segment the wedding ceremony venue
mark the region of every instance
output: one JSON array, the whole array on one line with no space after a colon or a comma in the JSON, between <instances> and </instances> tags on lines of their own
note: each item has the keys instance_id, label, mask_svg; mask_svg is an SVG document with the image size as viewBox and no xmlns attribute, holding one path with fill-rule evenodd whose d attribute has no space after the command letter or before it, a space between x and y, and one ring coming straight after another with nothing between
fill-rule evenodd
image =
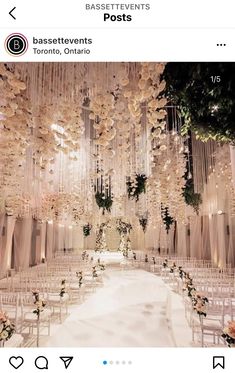
<instances>
[{"instance_id":1,"label":"wedding ceremony venue","mask_svg":"<svg viewBox=\"0 0 235 373\"><path fill-rule=\"evenodd\" d=\"M48 63L0 63L0 347L235 347L235 63L192 63L128 62Z\"/></svg>"}]
</instances>

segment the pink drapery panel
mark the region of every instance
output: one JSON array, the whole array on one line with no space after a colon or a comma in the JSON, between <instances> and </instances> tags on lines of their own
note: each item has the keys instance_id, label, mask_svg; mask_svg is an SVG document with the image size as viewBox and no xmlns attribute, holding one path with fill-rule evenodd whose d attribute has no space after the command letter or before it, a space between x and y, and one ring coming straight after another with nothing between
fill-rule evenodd
<instances>
[{"instance_id":1,"label":"pink drapery panel","mask_svg":"<svg viewBox=\"0 0 235 373\"><path fill-rule=\"evenodd\" d=\"M222 267L226 266L226 234L225 215L223 214L217 216L217 230L218 248L218 264L221 268Z\"/></svg>"},{"instance_id":2,"label":"pink drapery panel","mask_svg":"<svg viewBox=\"0 0 235 373\"><path fill-rule=\"evenodd\" d=\"M85 247L85 243L86 239L84 238L82 229L80 227L76 227L73 231L72 245L74 248L83 250ZM96 234L95 233L95 228L94 226L92 235L88 240L93 242L91 248L94 249L95 245Z\"/></svg>"},{"instance_id":3,"label":"pink drapery panel","mask_svg":"<svg viewBox=\"0 0 235 373\"><path fill-rule=\"evenodd\" d=\"M54 227L55 233L54 250L63 250L65 247L65 228L64 226L59 224L55 224Z\"/></svg>"},{"instance_id":4,"label":"pink drapery panel","mask_svg":"<svg viewBox=\"0 0 235 373\"><path fill-rule=\"evenodd\" d=\"M46 257L47 259L51 259L53 257L54 245L54 225L52 224L47 223L46 230Z\"/></svg>"},{"instance_id":5,"label":"pink drapery panel","mask_svg":"<svg viewBox=\"0 0 235 373\"><path fill-rule=\"evenodd\" d=\"M160 231L160 243L161 253L167 254L165 253L167 253L168 245L168 236L166 230L163 226L161 226Z\"/></svg>"},{"instance_id":6,"label":"pink drapery panel","mask_svg":"<svg viewBox=\"0 0 235 373\"><path fill-rule=\"evenodd\" d=\"M148 223L147 228L145 235L145 244L146 242L145 248L148 249L157 249L159 245L158 243L159 239L159 226L154 226Z\"/></svg>"},{"instance_id":7,"label":"pink drapery panel","mask_svg":"<svg viewBox=\"0 0 235 373\"><path fill-rule=\"evenodd\" d=\"M169 230L168 235L168 244L169 254L174 254L175 250L175 224L172 224Z\"/></svg>"},{"instance_id":8,"label":"pink drapery panel","mask_svg":"<svg viewBox=\"0 0 235 373\"><path fill-rule=\"evenodd\" d=\"M229 242L228 247L229 247L228 251L228 255L227 260L229 264L233 267L235 266L235 254L234 250L235 244L235 217L230 217L229 226Z\"/></svg>"},{"instance_id":9,"label":"pink drapery panel","mask_svg":"<svg viewBox=\"0 0 235 373\"><path fill-rule=\"evenodd\" d=\"M42 223L44 224L41 224L40 237L40 256L41 254L40 260L44 259L46 256L46 223Z\"/></svg>"},{"instance_id":10,"label":"pink drapery panel","mask_svg":"<svg viewBox=\"0 0 235 373\"><path fill-rule=\"evenodd\" d=\"M211 258L213 263L218 266L223 267L226 265L228 252L229 250L229 238L227 232L227 225L225 213L220 215L216 214L217 215L210 215L209 218L209 232L210 240L211 254Z\"/></svg>"},{"instance_id":11,"label":"pink drapery panel","mask_svg":"<svg viewBox=\"0 0 235 373\"><path fill-rule=\"evenodd\" d=\"M187 255L187 249L186 236L187 232L186 227L185 225L179 223L178 225L177 223L177 255L180 256L186 257Z\"/></svg>"},{"instance_id":12,"label":"pink drapery panel","mask_svg":"<svg viewBox=\"0 0 235 373\"><path fill-rule=\"evenodd\" d=\"M46 223L38 223L37 226L36 246L35 261L37 264L42 262L42 258L43 260L46 256L46 251L45 253L46 245Z\"/></svg>"},{"instance_id":13,"label":"pink drapery panel","mask_svg":"<svg viewBox=\"0 0 235 373\"><path fill-rule=\"evenodd\" d=\"M23 252L21 252L20 247L20 240L22 225L22 221L18 221L20 220L16 221L14 231L14 265L16 270L22 269L21 268L21 263L23 256Z\"/></svg>"},{"instance_id":14,"label":"pink drapery panel","mask_svg":"<svg viewBox=\"0 0 235 373\"><path fill-rule=\"evenodd\" d=\"M27 269L31 263L31 250L32 228L32 218L24 218L24 219L17 221L15 225L14 234L14 242L15 268L18 269Z\"/></svg>"},{"instance_id":15,"label":"pink drapery panel","mask_svg":"<svg viewBox=\"0 0 235 373\"><path fill-rule=\"evenodd\" d=\"M137 250L144 250L145 248L145 234L143 232L141 227L138 227L136 231L136 244Z\"/></svg>"},{"instance_id":16,"label":"pink drapery panel","mask_svg":"<svg viewBox=\"0 0 235 373\"><path fill-rule=\"evenodd\" d=\"M130 238L131 238L131 242L133 250L140 250L141 247L143 247L143 235L139 226L135 231L136 232L131 231Z\"/></svg>"},{"instance_id":17,"label":"pink drapery panel","mask_svg":"<svg viewBox=\"0 0 235 373\"><path fill-rule=\"evenodd\" d=\"M72 235L73 237L72 230L72 226L66 226L64 230L65 240L64 238L65 246L66 248L71 249L72 247ZM79 227L80 229L82 228L80 227Z\"/></svg>"},{"instance_id":18,"label":"pink drapery panel","mask_svg":"<svg viewBox=\"0 0 235 373\"><path fill-rule=\"evenodd\" d=\"M4 245L3 243L2 257L1 270L4 272L9 269L11 268L12 248L12 241L13 233L15 225L15 218L12 216L7 216L6 219L6 230L4 240L3 239Z\"/></svg>"},{"instance_id":19,"label":"pink drapery panel","mask_svg":"<svg viewBox=\"0 0 235 373\"><path fill-rule=\"evenodd\" d=\"M207 216L203 216L202 219L202 259L209 260L211 259L211 252L210 244L209 225L209 217Z\"/></svg>"},{"instance_id":20,"label":"pink drapery panel","mask_svg":"<svg viewBox=\"0 0 235 373\"><path fill-rule=\"evenodd\" d=\"M3 248L4 240L3 233L3 229L5 221L5 214L1 214L0 217L0 273L1 271L1 265L3 257Z\"/></svg>"},{"instance_id":21,"label":"pink drapery panel","mask_svg":"<svg viewBox=\"0 0 235 373\"><path fill-rule=\"evenodd\" d=\"M194 216L190 217L190 256L193 258L201 259L202 257L202 243L201 224L201 217L199 216Z\"/></svg>"},{"instance_id":22,"label":"pink drapery panel","mask_svg":"<svg viewBox=\"0 0 235 373\"><path fill-rule=\"evenodd\" d=\"M218 251L217 232L217 215L210 215L209 218L209 231L210 241L211 255L211 259L213 263L213 264L218 265L218 261L219 257Z\"/></svg>"}]
</instances>

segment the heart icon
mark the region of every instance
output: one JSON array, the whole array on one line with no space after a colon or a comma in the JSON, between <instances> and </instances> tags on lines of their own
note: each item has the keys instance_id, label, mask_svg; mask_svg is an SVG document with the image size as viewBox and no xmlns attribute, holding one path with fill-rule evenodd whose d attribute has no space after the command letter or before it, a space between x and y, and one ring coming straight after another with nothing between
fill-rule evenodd
<instances>
[{"instance_id":1,"label":"heart icon","mask_svg":"<svg viewBox=\"0 0 235 373\"><path fill-rule=\"evenodd\" d=\"M12 356L11 358L10 356L9 362L12 366L14 369L18 369L24 362L24 359L20 356L14 357L16 356Z\"/></svg>"}]
</instances>

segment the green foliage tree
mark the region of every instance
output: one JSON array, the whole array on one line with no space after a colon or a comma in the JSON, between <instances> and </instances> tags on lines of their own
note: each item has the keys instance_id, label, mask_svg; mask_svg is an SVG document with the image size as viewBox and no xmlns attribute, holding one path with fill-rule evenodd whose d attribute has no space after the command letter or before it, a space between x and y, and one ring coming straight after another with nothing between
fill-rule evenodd
<instances>
[{"instance_id":1,"label":"green foliage tree","mask_svg":"<svg viewBox=\"0 0 235 373\"><path fill-rule=\"evenodd\" d=\"M166 91L169 101L173 104L179 107L183 119L182 134L186 134L190 130L194 132L197 138L203 141L212 140L225 142L235 144L235 63L224 63L168 63L165 68L164 77L166 81Z\"/></svg>"}]
</instances>

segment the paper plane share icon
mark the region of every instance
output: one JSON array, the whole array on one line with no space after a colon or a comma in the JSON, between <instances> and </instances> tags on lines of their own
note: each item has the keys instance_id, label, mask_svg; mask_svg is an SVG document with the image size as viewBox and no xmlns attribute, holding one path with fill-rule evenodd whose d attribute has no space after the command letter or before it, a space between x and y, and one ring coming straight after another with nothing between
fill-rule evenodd
<instances>
[{"instance_id":1,"label":"paper plane share icon","mask_svg":"<svg viewBox=\"0 0 235 373\"><path fill-rule=\"evenodd\" d=\"M63 361L65 368L66 369L67 369L71 363L73 359L73 357L69 356L71 357L67 356L62 356L59 358Z\"/></svg>"}]
</instances>

